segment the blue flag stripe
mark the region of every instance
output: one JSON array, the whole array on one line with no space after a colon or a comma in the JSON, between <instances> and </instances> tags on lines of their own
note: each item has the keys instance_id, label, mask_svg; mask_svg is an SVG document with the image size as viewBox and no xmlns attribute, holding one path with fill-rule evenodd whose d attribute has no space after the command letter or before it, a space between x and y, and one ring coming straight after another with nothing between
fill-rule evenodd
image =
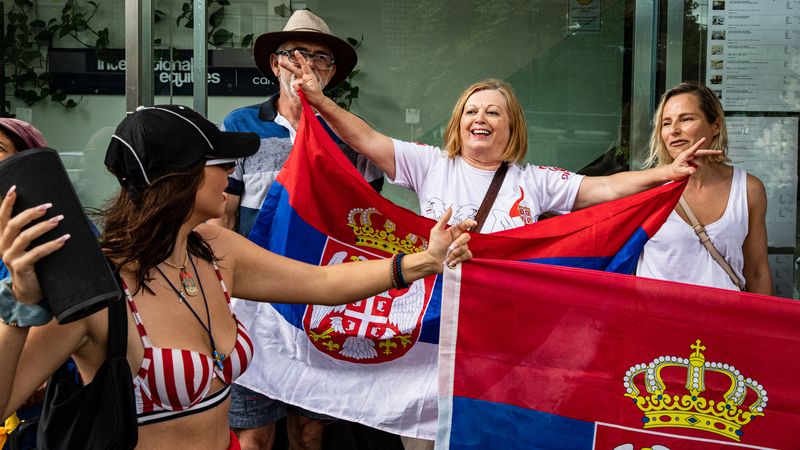
<instances>
[{"instance_id":1,"label":"blue flag stripe","mask_svg":"<svg viewBox=\"0 0 800 450\"><path fill-rule=\"evenodd\" d=\"M477 450L494 448L507 450L520 449L577 449L584 450L592 448L594 433L594 423L574 419L510 405L479 400L465 397L455 396L453 400L452 429L449 450Z\"/></svg>"},{"instance_id":2,"label":"blue flag stripe","mask_svg":"<svg viewBox=\"0 0 800 450\"><path fill-rule=\"evenodd\" d=\"M525 259L521 261L561 266L606 271L625 274L632 274L637 264L639 256L644 246L649 239L647 234L642 228L638 228L623 246L616 255L600 257L564 257L542 258Z\"/></svg>"}]
</instances>

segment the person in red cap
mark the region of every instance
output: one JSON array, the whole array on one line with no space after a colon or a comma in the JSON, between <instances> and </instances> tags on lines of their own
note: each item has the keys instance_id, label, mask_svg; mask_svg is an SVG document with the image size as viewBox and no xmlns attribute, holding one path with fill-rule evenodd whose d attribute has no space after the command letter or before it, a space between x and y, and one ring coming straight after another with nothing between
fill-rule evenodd
<instances>
[{"instance_id":1,"label":"person in red cap","mask_svg":"<svg viewBox=\"0 0 800 450\"><path fill-rule=\"evenodd\" d=\"M298 10L293 13L282 31L264 33L254 43L254 59L260 71L280 88L263 103L238 109L230 113L224 120L222 128L228 131L256 132L262 140L259 150L255 155L240 159L229 181L229 198L225 216L215 223L237 231L244 236L249 236L254 221L275 178L289 156L301 115L301 105L297 92L290 86L294 75L279 65L281 61L296 64L295 51L299 51L310 61L313 72L321 86L333 87L345 80L357 63L357 56L353 47L345 41L333 35L325 21L307 10ZM232 393L232 405L229 419L231 427L237 432L244 448L271 450L275 436L275 423L283 417L287 417L288 437L292 449L317 450L321 448L324 416L268 397L249 388L261 390L259 377L278 376L272 368L256 362L241 384L234 385ZM377 191L383 184L383 173L371 163L332 135L344 153ZM264 306L247 301L236 301L234 308L241 320L250 327L267 326L258 310Z\"/></svg>"},{"instance_id":2,"label":"person in red cap","mask_svg":"<svg viewBox=\"0 0 800 450\"><path fill-rule=\"evenodd\" d=\"M34 148L47 147L47 142L41 132L30 123L18 119L10 118L0 118L0 161L20 151Z\"/></svg>"}]
</instances>

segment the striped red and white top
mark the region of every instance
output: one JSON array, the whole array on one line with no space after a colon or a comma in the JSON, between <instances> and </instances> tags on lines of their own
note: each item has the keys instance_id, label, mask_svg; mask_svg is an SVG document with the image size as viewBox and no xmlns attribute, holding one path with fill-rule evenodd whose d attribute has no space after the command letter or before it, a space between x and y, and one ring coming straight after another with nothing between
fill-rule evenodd
<instances>
[{"instance_id":1,"label":"striped red and white top","mask_svg":"<svg viewBox=\"0 0 800 450\"><path fill-rule=\"evenodd\" d=\"M254 348L245 328L237 319L237 340L234 348L222 361L222 369L217 368L211 355L183 349L153 347L130 292L123 280L123 288L144 347L144 355L137 375L133 380L138 422L141 425L168 420L210 409L225 400L230 392L230 385L246 370L252 359ZM214 268L223 290L226 300L230 307L230 296L218 267L214 262ZM209 393L213 377L218 377L226 386L214 393Z\"/></svg>"}]
</instances>

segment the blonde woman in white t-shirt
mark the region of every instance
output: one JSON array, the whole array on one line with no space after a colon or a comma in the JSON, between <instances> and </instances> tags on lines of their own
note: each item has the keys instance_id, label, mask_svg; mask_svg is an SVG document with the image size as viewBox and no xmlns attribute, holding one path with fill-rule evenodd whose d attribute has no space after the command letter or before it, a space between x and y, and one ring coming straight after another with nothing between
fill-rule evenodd
<instances>
[{"instance_id":1,"label":"blonde woman in white t-shirt","mask_svg":"<svg viewBox=\"0 0 800 450\"><path fill-rule=\"evenodd\" d=\"M427 217L440 218L451 204L454 218L474 218L488 190L495 172L505 163L509 169L479 233L485 233L520 227L535 222L540 214L549 211L568 212L634 194L669 181L682 179L694 173L693 158L719 152L699 149L701 144L685 149L672 164L645 171L627 172L601 177L584 177L562 169L521 163L527 152L527 127L523 111L510 86L501 80L490 79L474 83L464 91L455 106L444 135L444 149L395 140L371 128L367 123L340 107L324 95L312 70L301 54L296 53L297 65L282 59L280 63L283 68L294 72L293 88L304 92L309 102L332 128L337 135L353 149L364 155L386 174L389 181L412 190L418 195L421 213ZM432 442L405 442L407 449L432 448Z\"/></svg>"},{"instance_id":2,"label":"blonde woman in white t-shirt","mask_svg":"<svg viewBox=\"0 0 800 450\"><path fill-rule=\"evenodd\" d=\"M448 205L453 205L454 219L473 218L486 193L496 170L505 162L509 168L496 199L480 232L487 233L521 226L535 222L541 213L551 211L568 212L634 194L669 181L681 179L694 173L693 158L719 152L699 149L701 144L685 148L672 164L645 171L626 172L600 177L584 177L562 169L520 163L527 152L527 128L522 108L510 86L501 80L490 79L475 83L467 88L456 103L444 136L444 149L391 139L371 128L366 122L351 114L323 95L318 82L302 55L296 54L297 64L281 60L283 68L294 71L293 87L304 92L309 102L345 142L368 158L387 175L389 181L412 190L419 195L421 214L433 218L441 217Z\"/></svg>"},{"instance_id":3,"label":"blonde woman in white t-shirt","mask_svg":"<svg viewBox=\"0 0 800 450\"><path fill-rule=\"evenodd\" d=\"M689 180L683 196L700 223L704 225L710 240L732 268L738 278L746 283L746 291L772 295L773 289L767 255L767 237L765 221L767 201L764 185L758 178L728 164L727 151L727 133L722 106L713 91L698 83L682 83L664 93L655 114L648 163L660 167L669 165L687 149L702 141L707 148L720 150L722 154L695 158L696 173ZM663 226L646 245L639 261L636 275L736 290L737 286L701 243L691 226L691 222L681 208L676 207Z\"/></svg>"}]
</instances>

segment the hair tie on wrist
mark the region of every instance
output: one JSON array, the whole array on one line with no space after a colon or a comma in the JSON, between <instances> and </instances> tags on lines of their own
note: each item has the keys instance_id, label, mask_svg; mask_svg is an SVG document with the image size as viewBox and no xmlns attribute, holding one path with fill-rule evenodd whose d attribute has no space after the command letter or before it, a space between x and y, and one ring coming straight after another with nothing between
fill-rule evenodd
<instances>
[{"instance_id":1,"label":"hair tie on wrist","mask_svg":"<svg viewBox=\"0 0 800 450\"><path fill-rule=\"evenodd\" d=\"M15 299L12 289L11 278L0 281L0 322L10 326L19 327L26 327L43 325L51 321L53 317L48 304L44 301L34 305L26 305L19 302Z\"/></svg>"}]
</instances>

